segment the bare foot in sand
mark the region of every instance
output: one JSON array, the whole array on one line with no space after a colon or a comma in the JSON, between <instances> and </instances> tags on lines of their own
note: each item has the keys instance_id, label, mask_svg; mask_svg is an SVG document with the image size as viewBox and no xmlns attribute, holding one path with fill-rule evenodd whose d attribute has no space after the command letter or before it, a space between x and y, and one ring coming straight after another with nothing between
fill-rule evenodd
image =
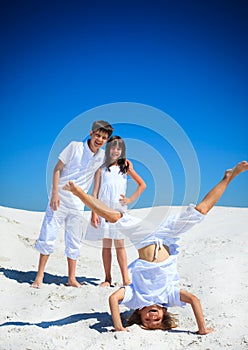
<instances>
[{"instance_id":1,"label":"bare foot in sand","mask_svg":"<svg viewBox=\"0 0 248 350\"><path fill-rule=\"evenodd\" d=\"M82 287L83 283L79 283L76 279L68 279L68 283L66 283L66 286L71 287L79 288Z\"/></svg>"},{"instance_id":2,"label":"bare foot in sand","mask_svg":"<svg viewBox=\"0 0 248 350\"><path fill-rule=\"evenodd\" d=\"M204 329L200 331L199 329L196 333L202 335L206 335L214 331L214 328L210 327L208 328L204 328Z\"/></svg>"},{"instance_id":3,"label":"bare foot in sand","mask_svg":"<svg viewBox=\"0 0 248 350\"><path fill-rule=\"evenodd\" d=\"M131 284L131 281L129 280L125 282L123 282L123 286L127 286Z\"/></svg>"},{"instance_id":4,"label":"bare foot in sand","mask_svg":"<svg viewBox=\"0 0 248 350\"><path fill-rule=\"evenodd\" d=\"M43 281L43 277L36 277L35 281L29 286L36 289L39 289L41 286Z\"/></svg>"},{"instance_id":5,"label":"bare foot in sand","mask_svg":"<svg viewBox=\"0 0 248 350\"><path fill-rule=\"evenodd\" d=\"M111 283L109 281L105 281L103 282L98 286L103 287L110 287L111 285Z\"/></svg>"}]
</instances>

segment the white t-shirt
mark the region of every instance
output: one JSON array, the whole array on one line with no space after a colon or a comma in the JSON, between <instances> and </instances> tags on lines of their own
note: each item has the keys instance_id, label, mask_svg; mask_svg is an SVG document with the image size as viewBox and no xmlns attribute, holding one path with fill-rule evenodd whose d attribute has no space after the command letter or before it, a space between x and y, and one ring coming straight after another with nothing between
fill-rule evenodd
<instances>
[{"instance_id":1,"label":"white t-shirt","mask_svg":"<svg viewBox=\"0 0 248 350\"><path fill-rule=\"evenodd\" d=\"M166 307L175 306L183 306L186 304L180 301L180 290L177 286L179 279L177 269L178 241L181 234L189 230L204 219L204 215L195 209L195 205L191 204L177 214L169 217L161 223L159 227L150 234L139 241L138 239L142 230L138 230L132 235L130 235L130 239L135 245L137 249L153 244L166 245L169 249L170 254L169 258L162 262L158 263L148 262L141 259L137 259L129 265L132 273L132 282L129 286L125 287L125 294L122 303L132 309L138 309L155 304ZM125 217L119 221L120 223Z\"/></svg>"},{"instance_id":2,"label":"white t-shirt","mask_svg":"<svg viewBox=\"0 0 248 350\"><path fill-rule=\"evenodd\" d=\"M74 196L71 192L63 190L62 187L70 180L72 180L86 192L88 192L93 180L95 173L99 167L103 164L105 152L101 149L95 154L91 151L86 140L85 142L79 142L73 141L60 153L59 158L65 165L60 175L59 186L59 192L61 204L67 207L82 210L84 209L84 204L78 197Z\"/></svg>"},{"instance_id":3,"label":"white t-shirt","mask_svg":"<svg viewBox=\"0 0 248 350\"><path fill-rule=\"evenodd\" d=\"M176 255L171 255L168 259L160 263L147 262L147 261L140 259L135 260L129 267L132 272L132 284L125 286L125 293L124 298L121 302L131 309L140 309L146 306L153 305L155 304L164 307L179 306L183 306L186 304L180 301L180 289L176 286L179 280L176 264Z\"/></svg>"}]
</instances>

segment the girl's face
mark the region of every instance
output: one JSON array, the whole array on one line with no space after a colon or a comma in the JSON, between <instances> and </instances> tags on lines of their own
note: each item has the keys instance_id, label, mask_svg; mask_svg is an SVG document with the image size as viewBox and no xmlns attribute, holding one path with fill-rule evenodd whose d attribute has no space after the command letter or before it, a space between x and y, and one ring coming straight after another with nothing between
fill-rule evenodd
<instances>
[{"instance_id":1,"label":"girl's face","mask_svg":"<svg viewBox=\"0 0 248 350\"><path fill-rule=\"evenodd\" d=\"M142 324L145 328L150 329L161 329L161 325L163 320L163 318L167 310L164 308L157 305L153 305L149 306L142 308L139 312Z\"/></svg>"},{"instance_id":2,"label":"girl's face","mask_svg":"<svg viewBox=\"0 0 248 350\"><path fill-rule=\"evenodd\" d=\"M111 162L115 162L116 161L121 157L122 151L121 147L117 145L114 145L110 147L110 154Z\"/></svg>"}]
</instances>

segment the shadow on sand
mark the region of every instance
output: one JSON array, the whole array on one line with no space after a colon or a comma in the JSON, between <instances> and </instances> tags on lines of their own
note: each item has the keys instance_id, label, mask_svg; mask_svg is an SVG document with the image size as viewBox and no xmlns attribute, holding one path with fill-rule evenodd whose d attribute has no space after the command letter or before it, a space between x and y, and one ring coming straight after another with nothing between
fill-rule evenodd
<instances>
[{"instance_id":1,"label":"shadow on sand","mask_svg":"<svg viewBox=\"0 0 248 350\"><path fill-rule=\"evenodd\" d=\"M10 269L2 268L1 266L0 271L0 273L4 274L5 277L16 281L19 283L27 283L31 284L35 279L37 271L21 271ZM67 276L63 276L53 275L45 272L44 277L43 283L46 284L54 284L58 285L65 284L69 281ZM100 280L96 278L77 277L78 282L83 284L84 283L90 284L96 286L99 284Z\"/></svg>"},{"instance_id":2,"label":"shadow on sand","mask_svg":"<svg viewBox=\"0 0 248 350\"><path fill-rule=\"evenodd\" d=\"M75 323L81 321L91 319L97 319L97 322L88 328L96 330L101 333L110 331L106 327L113 327L112 319L109 313L105 312L94 312L90 313L85 313L75 314L58 320L52 321L43 321L39 323L34 323L14 321L6 322L0 325L0 327L9 326L15 326L19 327L26 326L35 326L40 327L44 329L48 328L52 326L62 326ZM22 271L7 269L1 267L0 272L7 278L12 279L20 283L27 283L31 284L34 280L36 276L36 271ZM46 273L45 272L43 284L54 284L59 285L67 283L67 276L59 276ZM98 286L100 280L95 278L77 277L78 283L85 283L90 284L94 286ZM168 331L174 333L180 333L195 334L197 333L186 330L173 330ZM122 312L121 317L124 325L125 321L131 313L131 311L127 311L123 313Z\"/></svg>"},{"instance_id":3,"label":"shadow on sand","mask_svg":"<svg viewBox=\"0 0 248 350\"><path fill-rule=\"evenodd\" d=\"M92 313L87 313L75 314L58 320L52 321L45 321L38 323L20 322L16 321L6 322L0 325L0 327L9 326L23 327L26 326L35 326L40 327L44 329L48 328L52 326L62 326L72 324L81 321L91 319L97 319L97 322L93 325L88 328L93 329L101 333L108 332L107 327L113 327L112 319L109 313L105 312L94 312ZM122 317L124 323L130 312L126 312L122 313L121 317Z\"/></svg>"}]
</instances>

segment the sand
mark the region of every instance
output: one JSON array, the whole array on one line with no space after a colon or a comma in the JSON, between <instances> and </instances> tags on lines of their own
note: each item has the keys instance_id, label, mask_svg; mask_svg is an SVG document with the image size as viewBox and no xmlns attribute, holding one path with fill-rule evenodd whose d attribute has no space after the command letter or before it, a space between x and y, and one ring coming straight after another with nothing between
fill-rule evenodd
<instances>
[{"instance_id":1,"label":"sand","mask_svg":"<svg viewBox=\"0 0 248 350\"><path fill-rule=\"evenodd\" d=\"M113 280L115 287L100 288L98 284L102 281L103 273L100 244L83 243L81 256L77 266L77 276L79 281L87 283L80 288L66 287L67 277L67 264L64 255L63 233L59 236L55 252L49 259L44 283L40 289L30 288L30 284L35 277L39 255L34 246L40 227L44 213L0 207L0 339L0 350L73 349L130 349L185 349L215 350L220 349L248 349L247 305L248 293L248 266L247 262L248 250L248 208L215 207L201 224L195 227L182 237L180 253L178 260L178 269L181 277L179 286L195 294L200 298L208 326L213 326L215 331L203 337L192 333L197 330L193 313L189 304L184 308L170 308L179 316L179 327L172 331L145 331L136 326L129 327L129 332L112 332L113 327L108 304L108 296L122 284L114 250L113 269ZM138 255L133 247L128 244L127 249L129 263ZM154 210L151 218L155 221L167 208L159 207ZM121 306L122 317L125 318L130 312L125 306ZM134 210L137 216L147 209ZM86 220L90 212L86 212Z\"/></svg>"}]
</instances>

